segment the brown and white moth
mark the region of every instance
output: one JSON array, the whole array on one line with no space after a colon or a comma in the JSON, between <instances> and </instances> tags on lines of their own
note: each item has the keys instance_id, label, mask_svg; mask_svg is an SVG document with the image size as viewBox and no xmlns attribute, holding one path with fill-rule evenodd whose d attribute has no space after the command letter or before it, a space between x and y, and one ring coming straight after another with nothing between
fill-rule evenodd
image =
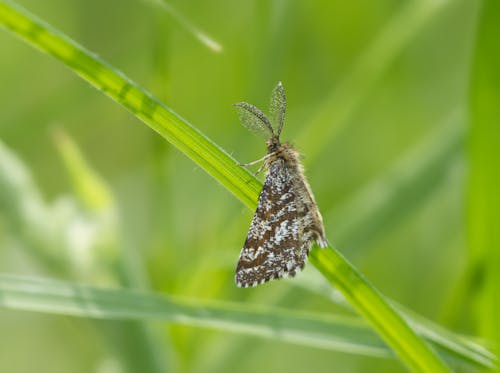
<instances>
[{"instance_id":1,"label":"brown and white moth","mask_svg":"<svg viewBox=\"0 0 500 373\"><path fill-rule=\"evenodd\" d=\"M328 246L324 231L323 221L299 160L300 154L288 143L281 143L279 137L283 127L286 108L286 99L283 87L280 81L272 92L270 107L270 119L260 110L254 106L244 102L236 104L240 120L244 126L267 137L267 149L268 153L265 157L246 166L262 162L266 172L265 182L258 201L258 205L238 261L235 277L236 285L240 287L252 287L274 279L296 276L297 272L304 268L310 250L314 241L323 248Z\"/></svg>"}]
</instances>

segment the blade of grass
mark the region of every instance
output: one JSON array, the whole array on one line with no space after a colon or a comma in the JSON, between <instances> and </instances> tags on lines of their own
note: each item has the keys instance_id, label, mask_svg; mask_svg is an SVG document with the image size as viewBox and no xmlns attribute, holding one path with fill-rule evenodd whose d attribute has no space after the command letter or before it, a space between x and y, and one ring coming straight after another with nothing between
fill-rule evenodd
<instances>
[{"instance_id":1,"label":"blade of grass","mask_svg":"<svg viewBox=\"0 0 500 373\"><path fill-rule=\"evenodd\" d=\"M94 281L98 280L113 284L122 283L121 277L121 251L118 244L119 239L118 228L118 217L116 213L116 208L111 191L105 182L87 162L81 151L68 135L62 129L54 130L53 136L56 147L59 152L74 191L75 199L80 210L78 215L87 216L87 220L91 222L94 232L91 236L95 237L88 244L80 248L76 267L87 267L83 279ZM61 230L67 230L68 226L63 226ZM68 245L72 244L71 239ZM86 266L81 263L88 263Z\"/></svg>"},{"instance_id":2,"label":"blade of grass","mask_svg":"<svg viewBox=\"0 0 500 373\"><path fill-rule=\"evenodd\" d=\"M480 11L478 29L473 63L470 101L471 115L471 132L469 147L470 172L468 196L468 234L471 265L476 275L474 285L469 295L475 302L476 321L481 334L500 344L500 196L500 177L499 168L500 160L500 50L498 46L498 36L500 32L500 2L484 0Z\"/></svg>"},{"instance_id":3,"label":"blade of grass","mask_svg":"<svg viewBox=\"0 0 500 373\"><path fill-rule=\"evenodd\" d=\"M88 165L79 149L69 136L62 130L56 130L54 133L54 141L60 153L75 190L76 194L82 202L86 209L95 213L105 213L113 209L114 202L111 192L94 170Z\"/></svg>"},{"instance_id":4,"label":"blade of grass","mask_svg":"<svg viewBox=\"0 0 500 373\"><path fill-rule=\"evenodd\" d=\"M203 45L212 51L218 53L222 52L223 48L221 44L214 39L205 32L203 31L192 22L183 15L175 8L171 4L164 0L143 0L155 5L164 11L168 14L182 27L187 31L196 39Z\"/></svg>"},{"instance_id":5,"label":"blade of grass","mask_svg":"<svg viewBox=\"0 0 500 373\"><path fill-rule=\"evenodd\" d=\"M254 208L261 185L255 178L237 164L229 155L169 108L123 75L47 24L43 23L17 6L9 6L6 1L0 1L0 24L32 45L58 59L91 84L122 105L192 159L249 207ZM317 267L332 283L340 288L360 313L366 317L385 340L408 366L415 370L435 372L449 371L433 350L421 339L415 333L390 305L385 302L376 289L367 282L356 269L335 250L327 249L313 255L313 259Z\"/></svg>"},{"instance_id":6,"label":"blade of grass","mask_svg":"<svg viewBox=\"0 0 500 373\"><path fill-rule=\"evenodd\" d=\"M102 289L45 279L1 274L0 279L0 307L14 310L31 311L112 320L157 320L197 327L202 327L272 339L330 350L380 357L393 357L393 353L382 340L378 338L367 324L356 317L342 317L319 314L292 312L283 309L258 307L227 302L202 301L171 296L140 292L122 289ZM467 362L488 367L487 362L474 355L468 362L460 353L454 354L456 345L438 349L444 358L451 361L457 357L462 363Z\"/></svg>"},{"instance_id":7,"label":"blade of grass","mask_svg":"<svg viewBox=\"0 0 500 373\"><path fill-rule=\"evenodd\" d=\"M2 308L43 312L103 319L142 320L161 320L185 325L206 327L287 341L309 346L374 356L393 356L390 349L371 331L368 325L357 318L327 317L320 315L307 315L276 309L263 309L235 303L197 301L172 296L149 294L128 290L116 289L101 289L76 285L43 279L35 279L18 276L0 275L0 304Z\"/></svg>"}]
</instances>

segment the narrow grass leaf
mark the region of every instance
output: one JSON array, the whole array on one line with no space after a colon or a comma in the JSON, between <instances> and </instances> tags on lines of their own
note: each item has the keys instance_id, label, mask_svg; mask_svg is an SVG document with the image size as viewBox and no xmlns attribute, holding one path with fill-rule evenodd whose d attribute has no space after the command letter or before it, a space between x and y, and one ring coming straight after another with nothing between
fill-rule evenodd
<instances>
[{"instance_id":1,"label":"narrow grass leaf","mask_svg":"<svg viewBox=\"0 0 500 373\"><path fill-rule=\"evenodd\" d=\"M349 318L302 314L281 309L265 309L235 303L211 302L161 295L150 294L120 289L101 289L42 279L35 279L18 276L0 275L0 304L3 308L104 319L139 320L161 320L185 325L204 327L258 336L326 349L373 356L393 357L391 350L373 333L368 325L357 318Z\"/></svg>"},{"instance_id":2,"label":"narrow grass leaf","mask_svg":"<svg viewBox=\"0 0 500 373\"><path fill-rule=\"evenodd\" d=\"M213 52L218 53L222 52L223 48L221 44L198 27L191 21L183 15L173 6L165 0L143 0L157 6L168 14L182 27L194 37L203 45L209 49Z\"/></svg>"},{"instance_id":3,"label":"narrow grass leaf","mask_svg":"<svg viewBox=\"0 0 500 373\"><path fill-rule=\"evenodd\" d=\"M274 308L263 308L227 302L212 302L120 289L102 289L45 279L6 275L0 275L0 307L8 309L40 312L98 319L152 321L156 320L197 327L204 327L222 331L255 336L336 351L379 357L394 357L393 353L372 331L369 325L357 318L327 316L320 314L300 313ZM470 361L465 360L460 353L454 354L457 346L437 345L443 357L450 361L454 356L463 364L468 362L484 366L483 361L477 357L471 357Z\"/></svg>"},{"instance_id":4,"label":"narrow grass leaf","mask_svg":"<svg viewBox=\"0 0 500 373\"><path fill-rule=\"evenodd\" d=\"M470 101L471 115L471 127L469 148L470 170L468 197L468 225L469 247L475 282L468 295L467 303L476 302L474 309L477 313L474 318L477 322L480 333L500 345L500 192L500 104L500 49L498 45L498 35L500 35L500 1L484 0L480 11L472 74Z\"/></svg>"},{"instance_id":5,"label":"narrow grass leaf","mask_svg":"<svg viewBox=\"0 0 500 373\"><path fill-rule=\"evenodd\" d=\"M70 177L76 192L80 199L89 210L97 212L104 212L112 208L114 204L112 195L108 187L92 168L88 165L80 151L71 138L67 136L63 130L60 129L54 132L54 139Z\"/></svg>"}]
</instances>

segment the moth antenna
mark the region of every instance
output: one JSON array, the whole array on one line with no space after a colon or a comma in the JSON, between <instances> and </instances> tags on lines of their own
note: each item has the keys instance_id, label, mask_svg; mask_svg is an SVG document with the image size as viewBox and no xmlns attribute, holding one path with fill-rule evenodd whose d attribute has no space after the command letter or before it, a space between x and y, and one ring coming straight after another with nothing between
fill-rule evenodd
<instances>
[{"instance_id":1,"label":"moth antenna","mask_svg":"<svg viewBox=\"0 0 500 373\"><path fill-rule=\"evenodd\" d=\"M275 136L274 130L268 117L259 109L253 105L245 102L241 102L233 105L238 108L238 113L241 121L243 125L251 130L264 129L271 136Z\"/></svg>"},{"instance_id":2,"label":"moth antenna","mask_svg":"<svg viewBox=\"0 0 500 373\"><path fill-rule=\"evenodd\" d=\"M286 110L286 97L283 85L280 80L272 91L270 102L270 115L275 127L276 136L280 136L284 123L285 116Z\"/></svg>"}]
</instances>

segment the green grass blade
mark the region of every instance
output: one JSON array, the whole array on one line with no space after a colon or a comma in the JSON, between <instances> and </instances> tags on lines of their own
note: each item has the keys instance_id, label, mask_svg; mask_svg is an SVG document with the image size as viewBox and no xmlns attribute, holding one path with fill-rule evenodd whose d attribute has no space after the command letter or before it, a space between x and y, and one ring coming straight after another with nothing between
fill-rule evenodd
<instances>
[{"instance_id":1,"label":"green grass blade","mask_svg":"<svg viewBox=\"0 0 500 373\"><path fill-rule=\"evenodd\" d=\"M42 279L35 279L18 276L0 275L0 305L6 309L25 310L101 319L138 320L159 320L192 326L196 326L269 338L309 346L370 356L387 357L393 356L392 352L372 331L368 325L357 318L324 316L319 314L305 314L273 308L257 308L229 302L204 302L163 295L147 294L123 289L101 289Z\"/></svg>"},{"instance_id":2,"label":"green grass blade","mask_svg":"<svg viewBox=\"0 0 500 373\"><path fill-rule=\"evenodd\" d=\"M500 1L484 0L480 14L472 73L472 79L470 100L471 114L470 151L470 172L468 196L468 220L469 250L475 278L475 287L470 289L469 298L464 301L470 303L471 298L478 303L474 305L475 317L480 334L500 344L500 199L500 168L500 49L498 45L498 36L500 32Z\"/></svg>"},{"instance_id":3,"label":"green grass blade","mask_svg":"<svg viewBox=\"0 0 500 373\"><path fill-rule=\"evenodd\" d=\"M209 49L213 52L220 53L223 49L222 45L213 38L203 31L192 22L183 15L175 8L171 4L164 0L143 0L153 4L161 9L167 13L182 27L188 32L203 45Z\"/></svg>"},{"instance_id":4,"label":"green grass blade","mask_svg":"<svg viewBox=\"0 0 500 373\"><path fill-rule=\"evenodd\" d=\"M222 184L249 207L254 208L261 185L255 178L237 164L229 155L169 108L123 75L50 26L39 21L33 16L17 7L10 6L4 1L0 1L0 24L37 48L48 53L68 66L76 73L132 112L145 123L184 153ZM448 370L433 350L421 339L415 333L368 282L337 251L329 250L315 251L312 258L318 269L351 300L358 311L371 321L379 333L409 367L421 371L440 372Z\"/></svg>"},{"instance_id":5,"label":"green grass blade","mask_svg":"<svg viewBox=\"0 0 500 373\"><path fill-rule=\"evenodd\" d=\"M105 212L113 208L114 203L112 194L107 186L92 168L88 165L80 151L74 142L62 130L58 130L54 134L55 143L60 153L69 175L76 193L82 203L88 210L96 213Z\"/></svg>"},{"instance_id":6,"label":"green grass blade","mask_svg":"<svg viewBox=\"0 0 500 373\"><path fill-rule=\"evenodd\" d=\"M380 357L394 357L393 353L382 340L375 335L370 326L356 317L335 317L318 314L291 312L283 309L251 307L237 303L205 301L120 289L102 289L45 279L8 275L0 275L0 307L15 310L40 312L110 320L166 321L172 323L256 336L335 351ZM419 332L435 344L443 358L449 361L460 362L461 366L465 363L487 368L493 367L491 357L486 353L474 355L466 353L456 346L445 343L439 344L439 336L433 336L431 332L419 329ZM472 344L468 340L463 345Z\"/></svg>"},{"instance_id":7,"label":"green grass blade","mask_svg":"<svg viewBox=\"0 0 500 373\"><path fill-rule=\"evenodd\" d=\"M198 301L163 295L155 295L120 289L99 289L49 280L35 279L18 276L0 275L0 304L2 308L33 311L103 319L148 320L162 320L185 325L205 327L281 340L321 348L373 356L393 356L390 349L373 333L368 325L357 318L331 317L302 314L276 309L262 309L235 303Z\"/></svg>"}]
</instances>

